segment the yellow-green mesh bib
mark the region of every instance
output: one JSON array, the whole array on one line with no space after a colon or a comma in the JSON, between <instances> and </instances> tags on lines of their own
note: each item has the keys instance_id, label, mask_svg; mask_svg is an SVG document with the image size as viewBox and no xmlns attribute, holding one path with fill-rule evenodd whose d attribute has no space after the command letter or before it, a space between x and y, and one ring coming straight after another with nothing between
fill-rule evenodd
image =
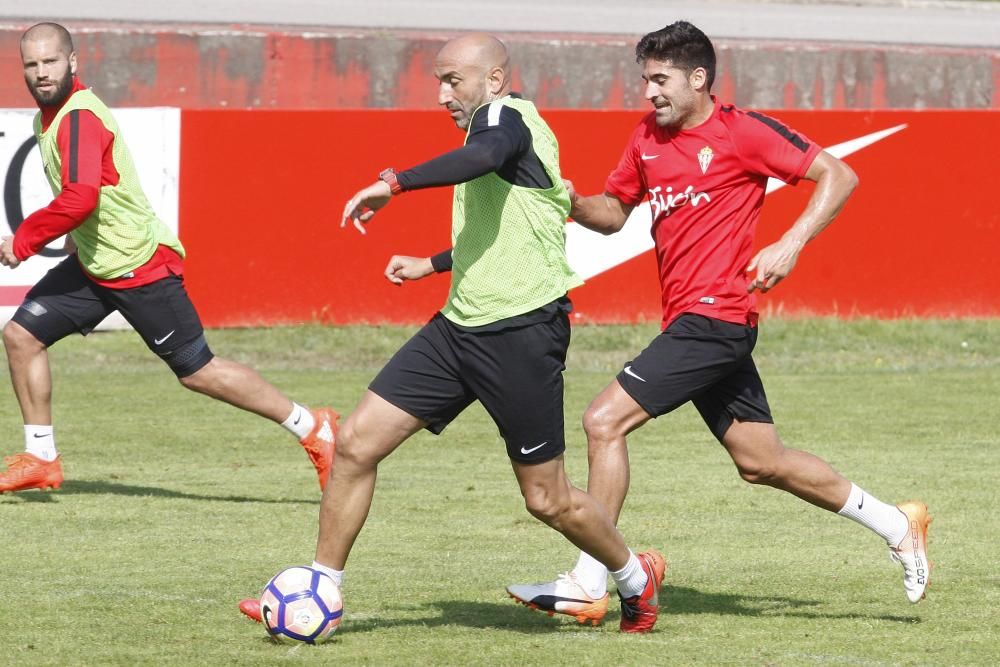
<instances>
[{"instance_id":1,"label":"yellow-green mesh bib","mask_svg":"<svg viewBox=\"0 0 1000 667\"><path fill-rule=\"evenodd\" d=\"M113 148L113 159L119 175L119 184L100 187L98 206L85 221L70 233L77 247L80 262L89 274L103 280L117 278L145 264L152 256L160 244L170 247L183 256L184 249L174 233L156 215L142 190L130 153L120 134L119 128L110 111L90 90L81 90L71 96L44 133L41 129L41 113L35 117L34 128L43 159L46 176L55 196L61 192L61 159L57 139L59 125L73 109L91 111L115 137Z\"/></svg>"},{"instance_id":2,"label":"yellow-green mesh bib","mask_svg":"<svg viewBox=\"0 0 1000 667\"><path fill-rule=\"evenodd\" d=\"M455 187L453 205L453 261L451 289L442 314L450 320L463 326L480 326L525 313L551 302L583 282L569 266L565 251L565 225L570 206L569 196L561 180L558 141L531 102L507 96L493 103L515 108L531 132L533 147L553 185L546 190L515 186L492 172ZM487 104L475 112L488 114Z\"/></svg>"}]
</instances>

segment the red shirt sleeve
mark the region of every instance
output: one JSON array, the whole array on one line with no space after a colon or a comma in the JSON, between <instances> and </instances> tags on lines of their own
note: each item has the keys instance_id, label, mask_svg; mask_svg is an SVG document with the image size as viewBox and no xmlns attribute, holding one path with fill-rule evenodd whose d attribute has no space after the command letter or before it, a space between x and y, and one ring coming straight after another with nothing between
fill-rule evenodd
<instances>
[{"instance_id":1,"label":"red shirt sleeve","mask_svg":"<svg viewBox=\"0 0 1000 667\"><path fill-rule=\"evenodd\" d=\"M605 185L605 192L612 195L628 206L637 206L645 197L648 190L639 167L641 147L640 140L648 131L648 115L633 132L618 164L614 171L609 176Z\"/></svg>"},{"instance_id":2,"label":"red shirt sleeve","mask_svg":"<svg viewBox=\"0 0 1000 667\"><path fill-rule=\"evenodd\" d=\"M753 110L740 115L739 122L730 127L736 136L741 160L747 171L764 176L777 178L791 185L797 183L805 174L815 158L822 149L804 135L789 128L776 119Z\"/></svg>"},{"instance_id":3,"label":"red shirt sleeve","mask_svg":"<svg viewBox=\"0 0 1000 667\"><path fill-rule=\"evenodd\" d=\"M57 140L61 161L61 191L50 204L27 217L18 228L13 241L14 254L22 261L39 252L45 245L82 224L97 206L102 179L106 178L104 164L107 159L113 172L112 148L114 136L91 111L73 110L63 118L58 129Z\"/></svg>"}]
</instances>

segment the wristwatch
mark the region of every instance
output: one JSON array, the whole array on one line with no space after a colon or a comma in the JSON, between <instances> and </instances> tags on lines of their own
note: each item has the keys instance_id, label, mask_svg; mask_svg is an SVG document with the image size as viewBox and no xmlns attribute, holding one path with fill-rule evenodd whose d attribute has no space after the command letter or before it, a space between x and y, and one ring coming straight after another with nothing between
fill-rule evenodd
<instances>
[{"instance_id":1,"label":"wristwatch","mask_svg":"<svg viewBox=\"0 0 1000 667\"><path fill-rule=\"evenodd\" d=\"M385 182L390 186L390 190L393 195L397 195L402 192L402 188L398 181L396 171L392 168L388 168L379 173L379 179Z\"/></svg>"}]
</instances>

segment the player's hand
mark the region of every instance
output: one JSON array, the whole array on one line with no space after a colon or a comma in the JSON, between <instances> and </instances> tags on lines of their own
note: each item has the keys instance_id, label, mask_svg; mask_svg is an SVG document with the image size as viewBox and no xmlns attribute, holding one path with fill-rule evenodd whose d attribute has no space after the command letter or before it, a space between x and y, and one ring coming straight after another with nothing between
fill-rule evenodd
<instances>
[{"instance_id":1,"label":"player's hand","mask_svg":"<svg viewBox=\"0 0 1000 667\"><path fill-rule=\"evenodd\" d=\"M756 288L765 293L775 286L789 274L795 266L802 244L794 239L784 238L764 248L756 254L746 268L747 274L754 274L748 284L747 291L751 294Z\"/></svg>"},{"instance_id":2,"label":"player's hand","mask_svg":"<svg viewBox=\"0 0 1000 667\"><path fill-rule=\"evenodd\" d=\"M392 196L389 184L381 180L379 180L361 190L349 199L344 208L341 225L342 229L350 219L354 226L360 233L365 234L364 224L374 216L375 212L387 204Z\"/></svg>"},{"instance_id":3,"label":"player's hand","mask_svg":"<svg viewBox=\"0 0 1000 667\"><path fill-rule=\"evenodd\" d=\"M0 264L1 264L10 268L17 268L21 262L14 253L13 248L13 236L5 236L0 243Z\"/></svg>"},{"instance_id":4,"label":"player's hand","mask_svg":"<svg viewBox=\"0 0 1000 667\"><path fill-rule=\"evenodd\" d=\"M577 201L579 196L572 181L567 179L562 179L564 186L568 193L571 205L570 215L572 218L574 209L576 209Z\"/></svg>"},{"instance_id":5,"label":"player's hand","mask_svg":"<svg viewBox=\"0 0 1000 667\"><path fill-rule=\"evenodd\" d=\"M67 234L64 241L63 250L67 255L71 255L77 253L78 248L75 242L71 236Z\"/></svg>"},{"instance_id":6,"label":"player's hand","mask_svg":"<svg viewBox=\"0 0 1000 667\"><path fill-rule=\"evenodd\" d=\"M390 259L384 272L385 278L395 285L402 285L405 280L419 280L434 272L430 257L417 257L394 255Z\"/></svg>"}]
</instances>

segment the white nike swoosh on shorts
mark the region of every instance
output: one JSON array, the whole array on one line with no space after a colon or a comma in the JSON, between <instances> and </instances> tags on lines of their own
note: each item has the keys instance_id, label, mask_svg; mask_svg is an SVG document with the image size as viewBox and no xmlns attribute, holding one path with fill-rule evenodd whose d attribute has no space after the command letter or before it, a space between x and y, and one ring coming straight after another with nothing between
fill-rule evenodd
<instances>
[{"instance_id":1,"label":"white nike swoosh on shorts","mask_svg":"<svg viewBox=\"0 0 1000 667\"><path fill-rule=\"evenodd\" d=\"M624 372L628 375L633 377L639 380L639 381L646 382L646 380L638 375L632 370L630 365L623 368Z\"/></svg>"},{"instance_id":2,"label":"white nike swoosh on shorts","mask_svg":"<svg viewBox=\"0 0 1000 667\"><path fill-rule=\"evenodd\" d=\"M154 339L154 343L155 345L159 345L161 344L171 337L175 332L175 330L173 330L167 334L163 337L159 339Z\"/></svg>"},{"instance_id":3,"label":"white nike swoosh on shorts","mask_svg":"<svg viewBox=\"0 0 1000 667\"><path fill-rule=\"evenodd\" d=\"M520 450L521 454L529 454L535 451L549 443L546 441L530 449L526 449L522 446Z\"/></svg>"}]
</instances>

